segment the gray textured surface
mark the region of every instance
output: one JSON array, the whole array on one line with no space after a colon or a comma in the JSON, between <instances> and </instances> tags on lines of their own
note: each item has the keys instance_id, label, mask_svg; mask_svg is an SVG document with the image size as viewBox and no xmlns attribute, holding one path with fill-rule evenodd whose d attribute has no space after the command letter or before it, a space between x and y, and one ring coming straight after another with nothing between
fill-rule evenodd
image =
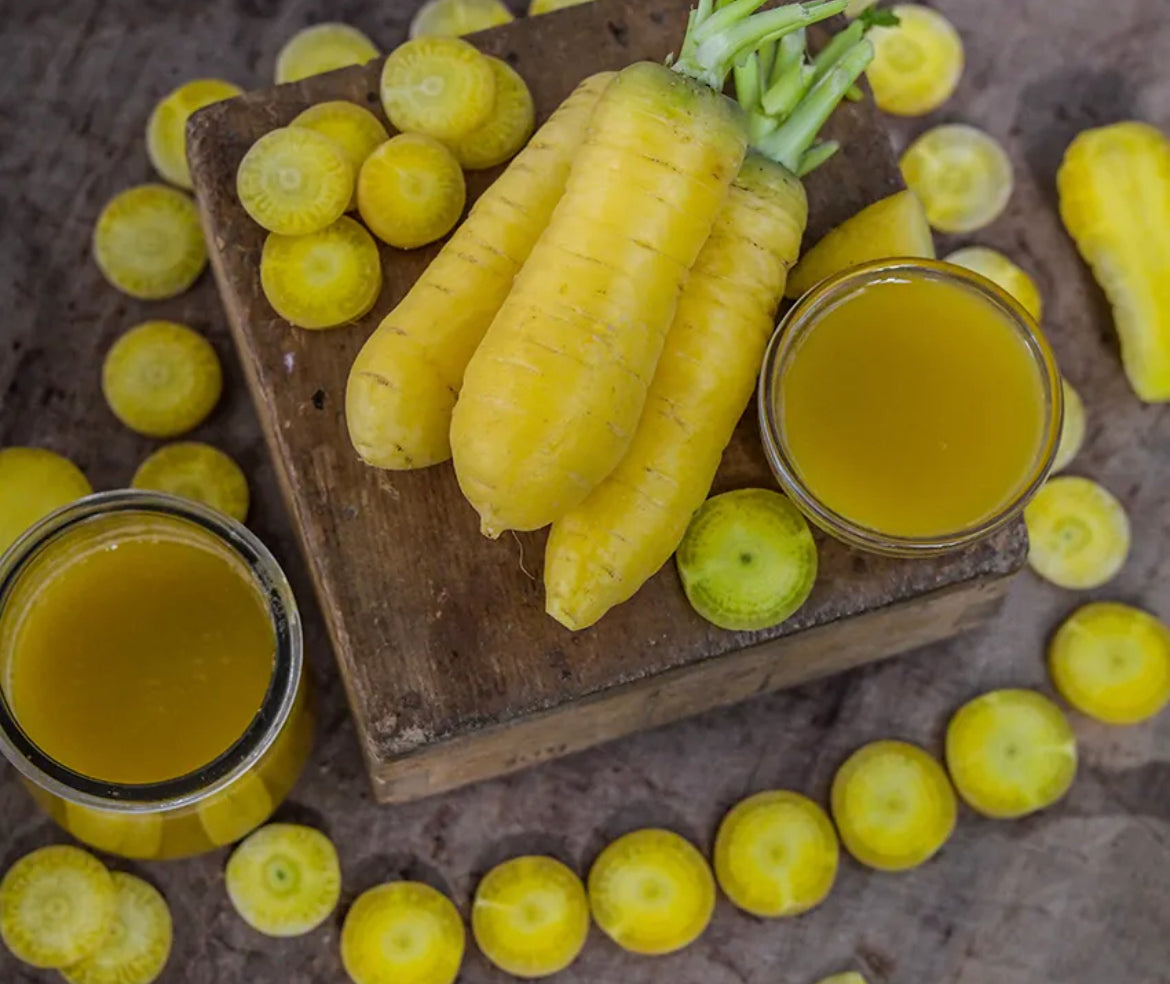
<instances>
[{"instance_id":1,"label":"gray textured surface","mask_svg":"<svg viewBox=\"0 0 1170 984\"><path fill-rule=\"evenodd\" d=\"M141 306L104 287L88 256L89 229L102 203L116 190L150 176L140 137L151 104L165 91L194 75L219 75L253 87L267 82L277 47L298 26L327 17L357 23L386 47L400 40L414 3L302 0L209 0L201 4L158 0L7 0L0 15L0 280L0 444L41 444L68 452L101 488L124 484L151 445L120 428L101 403L96 369L108 344L124 327L150 316L184 319L212 336L228 369L229 395L198 436L235 453L252 477L257 498L252 524L288 566L307 613L308 646L323 705L319 743L311 767L280 816L319 824L337 840L343 857L346 902L374 882L406 872L439 881L464 907L479 872L517 849L551 849L583 869L609 835L649 820L669 822L706 844L722 811L743 794L775 784L824 795L833 769L853 746L876 736L903 736L936 748L948 712L969 695L1001 684L1044 684L1041 649L1055 623L1083 599L1022 575L996 625L948 646L701 718L408 808L372 805L342 695L208 276L177 301ZM793 922L764 923L721 905L707 936L685 953L653 961L627 956L596 935L565 982L713 984L804 984L832 971L857 968L875 984L1154 984L1170 979L1170 713L1143 727L1114 731L1077 718L1083 765L1073 793L1059 807L1025 822L993 823L964 812L955 838L932 864L903 876L877 875L845 860L836 890L822 908ZM1137 602L1170 619L1170 409L1140 406L1121 377L1105 303L1080 264L1053 211L1053 174L1063 148L1077 128L1134 114L1170 129L1170 27L1165 0L941 0L968 41L969 64L960 92L937 119L976 122L1006 140L1017 167L1017 190L1008 214L977 238L1014 254L1036 274L1047 303L1046 326L1067 374L1085 395L1090 421L1088 449L1072 470L1101 479L1124 498L1137 530L1133 554L1117 581L1093 595ZM345 980L336 956L338 918L301 941L264 941L233 916L222 891L222 854L196 861L127 867L163 888L176 916L176 950L162 981L172 984L302 984ZM10 769L0 766L0 866L61 835L33 809ZM59 979L24 969L0 952L0 982ZM471 954L461 979L468 984L505 980ZM906 137L930 121L896 127Z\"/></svg>"}]
</instances>

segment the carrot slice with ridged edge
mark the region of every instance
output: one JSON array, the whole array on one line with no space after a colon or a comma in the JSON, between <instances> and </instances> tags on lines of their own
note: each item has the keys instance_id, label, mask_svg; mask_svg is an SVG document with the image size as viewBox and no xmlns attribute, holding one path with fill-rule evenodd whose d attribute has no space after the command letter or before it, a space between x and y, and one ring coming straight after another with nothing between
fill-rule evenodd
<instances>
[{"instance_id":1,"label":"carrot slice with ridged edge","mask_svg":"<svg viewBox=\"0 0 1170 984\"><path fill-rule=\"evenodd\" d=\"M197 79L186 83L166 95L155 107L148 121L146 136L147 153L153 167L168 182L189 190L193 187L186 151L186 125L193 113L212 104L241 95L244 91L232 83L218 79Z\"/></svg>"},{"instance_id":2,"label":"carrot slice with ridged edge","mask_svg":"<svg viewBox=\"0 0 1170 984\"><path fill-rule=\"evenodd\" d=\"M226 888L233 906L244 921L259 932L270 937L292 937L306 934L321 925L335 909L340 898L341 878L339 859L334 844L321 832L308 826L275 823L263 827L253 833L235 849L225 869Z\"/></svg>"},{"instance_id":3,"label":"carrot slice with ridged edge","mask_svg":"<svg viewBox=\"0 0 1170 984\"><path fill-rule=\"evenodd\" d=\"M410 24L409 35L411 39L424 36L460 36L485 30L511 22L515 18L501 0L428 0L418 10Z\"/></svg>"},{"instance_id":4,"label":"carrot slice with ridged edge","mask_svg":"<svg viewBox=\"0 0 1170 984\"><path fill-rule=\"evenodd\" d=\"M715 902L715 880L704 856L686 839L668 829L646 828L624 835L607 846L593 864L588 877L588 891L592 914L599 927L624 950L646 955L658 955L677 951L691 944L704 932L711 918Z\"/></svg>"},{"instance_id":5,"label":"carrot slice with ridged edge","mask_svg":"<svg viewBox=\"0 0 1170 984\"><path fill-rule=\"evenodd\" d=\"M277 805L261 778L255 773L245 773L224 789L199 802L197 806L197 816L206 836L214 846L224 846L240 840L258 828L271 816Z\"/></svg>"},{"instance_id":6,"label":"carrot slice with ridged edge","mask_svg":"<svg viewBox=\"0 0 1170 984\"><path fill-rule=\"evenodd\" d=\"M287 236L271 233L267 238L261 255L261 286L275 312L296 327L315 330L329 329L353 322L367 313L377 301L383 282L380 254L373 238L363 226L349 216L343 216L327 228L304 236Z\"/></svg>"},{"instance_id":7,"label":"carrot slice with ridged edge","mask_svg":"<svg viewBox=\"0 0 1170 984\"><path fill-rule=\"evenodd\" d=\"M1064 379L1062 385L1064 408L1064 418L1056 456L1052 468L1053 473L1066 469L1082 448L1085 440L1087 423L1083 401L1076 389Z\"/></svg>"},{"instance_id":8,"label":"carrot slice with ridged edge","mask_svg":"<svg viewBox=\"0 0 1170 984\"><path fill-rule=\"evenodd\" d=\"M404 132L382 145L365 161L358 182L359 211L364 222L378 238L399 249L413 249L442 238L457 224L466 202L466 185L462 170L452 152L440 142L422 134Z\"/></svg>"},{"instance_id":9,"label":"carrot slice with ridged edge","mask_svg":"<svg viewBox=\"0 0 1170 984\"><path fill-rule=\"evenodd\" d=\"M94 230L93 249L95 259L104 277L116 289L140 300L159 300L179 295L191 287L207 264L207 252L195 204L189 195L163 184L144 184L123 191L110 200L101 213Z\"/></svg>"},{"instance_id":10,"label":"carrot slice with ridged edge","mask_svg":"<svg viewBox=\"0 0 1170 984\"><path fill-rule=\"evenodd\" d=\"M246 153L237 171L237 193L242 206L256 222L269 231L285 235L306 235L328 227L344 214L354 195L355 172L343 149L329 137L303 126L289 126L271 131L258 139Z\"/></svg>"},{"instance_id":11,"label":"carrot slice with ridged edge","mask_svg":"<svg viewBox=\"0 0 1170 984\"><path fill-rule=\"evenodd\" d=\"M505 861L490 870L477 887L472 909L472 928L478 946L490 962L512 976L527 978L548 976L567 968L579 955L587 938L590 922L588 899L580 877L560 861L546 856L522 856Z\"/></svg>"},{"instance_id":12,"label":"carrot slice with ridged edge","mask_svg":"<svg viewBox=\"0 0 1170 984\"><path fill-rule=\"evenodd\" d=\"M113 872L111 876L114 890L113 915L103 940L96 950L78 962L63 969L62 976L71 984L152 984L161 974L170 956L173 937L173 921L168 905L158 890L144 880L122 872Z\"/></svg>"},{"instance_id":13,"label":"carrot slice with ridged edge","mask_svg":"<svg viewBox=\"0 0 1170 984\"><path fill-rule=\"evenodd\" d=\"M110 874L103 864L90 854L76 847L59 845L36 850L18 860L0 881L0 936L14 956L25 963L42 968L61 968L74 964L97 950L103 941L114 912L115 890Z\"/></svg>"},{"instance_id":14,"label":"carrot slice with ridged edge","mask_svg":"<svg viewBox=\"0 0 1170 984\"><path fill-rule=\"evenodd\" d=\"M786 496L766 489L744 489L712 497L696 512L678 548L676 560L683 587L692 606L699 615L721 628L733 631L753 631L782 623L804 604L816 580L818 562L816 546L806 520Z\"/></svg>"},{"instance_id":15,"label":"carrot slice with ridged edge","mask_svg":"<svg viewBox=\"0 0 1170 984\"><path fill-rule=\"evenodd\" d=\"M955 713L947 727L945 752L948 771L959 794L969 806L988 817L1006 819L1018 818L1051 806L1068 792L1075 777L1077 765L1076 739L1071 727L1062 710L1044 695L1027 689L1006 689L988 692L968 702Z\"/></svg>"},{"instance_id":16,"label":"carrot slice with ridged edge","mask_svg":"<svg viewBox=\"0 0 1170 984\"><path fill-rule=\"evenodd\" d=\"M357 208L356 187L356 176L367 157L381 144L389 139L389 133L379 119L366 108L345 100L334 100L313 105L294 118L289 125L304 127L315 131L331 139L341 148L352 167L355 175L354 191L346 211L351 211Z\"/></svg>"},{"instance_id":17,"label":"carrot slice with ridged edge","mask_svg":"<svg viewBox=\"0 0 1170 984\"><path fill-rule=\"evenodd\" d=\"M1036 283L1028 273L1001 252L987 247L972 246L958 250L945 257L945 261L977 273L992 281L1017 300L1038 323L1042 317L1042 299Z\"/></svg>"},{"instance_id":18,"label":"carrot slice with ridged edge","mask_svg":"<svg viewBox=\"0 0 1170 984\"><path fill-rule=\"evenodd\" d=\"M93 492L91 484L78 467L62 456L43 448L8 447L0 449L0 554L28 529L51 512Z\"/></svg>"},{"instance_id":19,"label":"carrot slice with ridged edge","mask_svg":"<svg viewBox=\"0 0 1170 984\"><path fill-rule=\"evenodd\" d=\"M1130 524L1122 504L1104 487L1086 478L1073 476L1061 476L1048 481L1025 508L1024 514L1030 541L1029 564L1038 575L1060 587L1075 590L1086 590L1102 586L1117 575L1126 561L1131 543Z\"/></svg>"},{"instance_id":20,"label":"carrot slice with ridged edge","mask_svg":"<svg viewBox=\"0 0 1170 984\"><path fill-rule=\"evenodd\" d=\"M865 745L852 754L835 774L831 791L831 809L843 844L854 858L871 868L888 871L909 870L929 860L951 836L957 819L957 800L949 779L938 761L920 747L903 741L881 740Z\"/></svg>"},{"instance_id":21,"label":"carrot slice with ridged edge","mask_svg":"<svg viewBox=\"0 0 1170 984\"><path fill-rule=\"evenodd\" d=\"M387 117L396 128L404 132L425 134L443 142L453 142L461 139L481 126L489 119L496 99L495 77L488 59L470 44L457 38L445 37L422 37L407 42L396 49L386 60L381 78L381 97Z\"/></svg>"},{"instance_id":22,"label":"carrot slice with ridged edge","mask_svg":"<svg viewBox=\"0 0 1170 984\"><path fill-rule=\"evenodd\" d=\"M491 114L485 123L452 145L452 149L461 166L470 170L487 169L503 163L517 154L534 132L535 110L531 93L527 85L517 72L499 58L489 58L496 82L496 100Z\"/></svg>"},{"instance_id":23,"label":"carrot slice with ridged edge","mask_svg":"<svg viewBox=\"0 0 1170 984\"><path fill-rule=\"evenodd\" d=\"M341 956L344 967L355 984L453 984L462 965L466 936L464 926L457 909L447 897L428 885L419 882L399 881L379 885L360 895L347 913L341 934Z\"/></svg>"},{"instance_id":24,"label":"carrot slice with ridged edge","mask_svg":"<svg viewBox=\"0 0 1170 984\"><path fill-rule=\"evenodd\" d=\"M715 841L714 866L720 888L737 907L757 916L770 918L796 915L812 909L826 898L835 882L839 856L838 840L831 821L820 805L795 792L774 789L751 796L737 804L722 821Z\"/></svg>"},{"instance_id":25,"label":"carrot slice with ridged edge","mask_svg":"<svg viewBox=\"0 0 1170 984\"><path fill-rule=\"evenodd\" d=\"M186 326L166 321L150 321L130 329L117 340L107 354L102 371L102 390L111 410L120 421L134 431L157 438L175 437L196 427L211 413L222 393L222 368L214 349L205 338Z\"/></svg>"},{"instance_id":26,"label":"carrot slice with ridged edge","mask_svg":"<svg viewBox=\"0 0 1170 984\"><path fill-rule=\"evenodd\" d=\"M970 233L988 225L1002 213L1012 194L1014 179L1011 161L1001 145L986 132L965 124L947 124L930 129L909 146L900 161L903 178L922 201L931 225L941 231L951 233Z\"/></svg>"},{"instance_id":27,"label":"carrot slice with ridged edge","mask_svg":"<svg viewBox=\"0 0 1170 984\"><path fill-rule=\"evenodd\" d=\"M1049 669L1056 689L1066 701L1079 711L1102 722L1118 725L1134 724L1152 718L1170 703L1170 627L1146 611L1117 602L1094 602L1077 609L1061 626L1051 641L1048 656Z\"/></svg>"},{"instance_id":28,"label":"carrot slice with ridged edge","mask_svg":"<svg viewBox=\"0 0 1170 984\"><path fill-rule=\"evenodd\" d=\"M900 22L895 26L875 26L869 34L875 49L875 59L866 72L877 106L885 112L902 116L919 116L932 112L948 100L956 89L964 68L964 47L958 31L940 12L918 4L898 4L891 9Z\"/></svg>"},{"instance_id":29,"label":"carrot slice with ridged edge","mask_svg":"<svg viewBox=\"0 0 1170 984\"><path fill-rule=\"evenodd\" d=\"M164 823L161 814L139 814L100 810L66 801L64 826L74 837L97 850L135 859L149 859L157 856L162 846Z\"/></svg>"},{"instance_id":30,"label":"carrot slice with ridged edge","mask_svg":"<svg viewBox=\"0 0 1170 984\"><path fill-rule=\"evenodd\" d=\"M380 51L364 33L348 24L333 22L327 22L308 27L296 33L283 46L276 59L275 80L277 84L293 82L348 66L364 64L380 56Z\"/></svg>"},{"instance_id":31,"label":"carrot slice with ridged edge","mask_svg":"<svg viewBox=\"0 0 1170 984\"><path fill-rule=\"evenodd\" d=\"M151 490L171 494L202 503L242 523L247 517L250 496L247 480L241 468L231 457L218 449L200 442L179 442L162 447L146 458L135 472L131 484L132 488Z\"/></svg>"}]
</instances>

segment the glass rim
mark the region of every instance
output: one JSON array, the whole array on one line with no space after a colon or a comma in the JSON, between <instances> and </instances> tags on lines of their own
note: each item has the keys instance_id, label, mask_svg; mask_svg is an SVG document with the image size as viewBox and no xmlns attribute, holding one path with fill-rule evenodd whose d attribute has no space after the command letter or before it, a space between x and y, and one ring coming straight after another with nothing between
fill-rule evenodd
<instances>
[{"instance_id":1,"label":"glass rim","mask_svg":"<svg viewBox=\"0 0 1170 984\"><path fill-rule=\"evenodd\" d=\"M893 258L868 262L848 269L823 280L798 299L778 325L766 349L757 390L758 416L763 446L772 472L784 491L815 524L838 539L868 552L896 556L928 556L953 551L990 536L1017 518L1048 477L1058 449L1064 414L1061 376L1052 349L1034 319L1018 301L1000 286L980 274L942 261L919 258ZM981 295L1000 311L1028 348L1044 389L1045 428L1040 446L1027 478L1006 503L989 516L963 529L926 536L903 536L886 533L849 519L826 505L804 482L785 444L782 427L774 411L776 390L796 342L815 326L824 310L844 295L879 277L900 274L919 275L958 284Z\"/></svg>"},{"instance_id":2,"label":"glass rim","mask_svg":"<svg viewBox=\"0 0 1170 984\"><path fill-rule=\"evenodd\" d=\"M24 731L0 686L0 752L28 781L65 801L102 811L126 813L153 813L190 806L226 788L250 770L275 741L289 719L299 687L303 663L303 640L299 612L287 577L267 547L242 524L203 504L163 493L137 490L117 490L92 494L52 512L26 531L0 557L0 617L15 585L30 563L67 531L93 519L124 513L146 513L186 520L207 531L242 560L265 597L276 638L274 669L261 705L241 736L215 759L196 770L168 780L140 784L107 782L76 772L45 753Z\"/></svg>"}]
</instances>

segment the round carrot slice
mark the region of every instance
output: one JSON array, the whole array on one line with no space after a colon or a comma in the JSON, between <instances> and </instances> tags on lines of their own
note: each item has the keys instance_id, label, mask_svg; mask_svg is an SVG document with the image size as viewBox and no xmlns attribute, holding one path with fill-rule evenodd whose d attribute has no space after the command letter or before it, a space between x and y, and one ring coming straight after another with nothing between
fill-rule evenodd
<instances>
[{"instance_id":1,"label":"round carrot slice","mask_svg":"<svg viewBox=\"0 0 1170 984\"><path fill-rule=\"evenodd\" d=\"M34 851L17 861L0 881L0 936L14 956L25 963L42 968L62 968L76 963L97 950L105 938L115 908L115 888L109 872L96 858L81 849L70 846L51 846Z\"/></svg>"},{"instance_id":2,"label":"round carrot slice","mask_svg":"<svg viewBox=\"0 0 1170 984\"><path fill-rule=\"evenodd\" d=\"M854 972L846 972L844 973L832 975L819 981L818 984L867 984L866 980L860 973Z\"/></svg>"},{"instance_id":3,"label":"round carrot slice","mask_svg":"<svg viewBox=\"0 0 1170 984\"><path fill-rule=\"evenodd\" d=\"M244 156L237 173L237 191L241 204L257 223L271 232L292 236L305 235L324 229L341 217L348 207L354 193L355 172L341 147L331 139L307 127L292 126L273 130L256 141Z\"/></svg>"},{"instance_id":4,"label":"round carrot slice","mask_svg":"<svg viewBox=\"0 0 1170 984\"><path fill-rule=\"evenodd\" d=\"M580 5L585 3L592 2L592 0L531 0L528 10L528 16L537 16L573 6Z\"/></svg>"},{"instance_id":5,"label":"round carrot slice","mask_svg":"<svg viewBox=\"0 0 1170 984\"><path fill-rule=\"evenodd\" d=\"M207 252L195 204L188 194L161 184L146 184L131 188L115 196L103 209L95 226L93 246L95 260L107 281L118 290L141 300L165 299L183 293L196 281L207 263Z\"/></svg>"},{"instance_id":6,"label":"round carrot slice","mask_svg":"<svg viewBox=\"0 0 1170 984\"><path fill-rule=\"evenodd\" d=\"M238 841L255 830L269 818L277 805L261 778L254 771L241 776L224 789L199 802L196 815L211 845L222 846Z\"/></svg>"},{"instance_id":7,"label":"round carrot slice","mask_svg":"<svg viewBox=\"0 0 1170 984\"><path fill-rule=\"evenodd\" d=\"M164 826L162 815L155 813L124 813L95 809L66 801L64 827L77 839L98 850L135 859L148 859L158 856L162 845Z\"/></svg>"},{"instance_id":8,"label":"round carrot slice","mask_svg":"<svg viewBox=\"0 0 1170 984\"><path fill-rule=\"evenodd\" d=\"M1007 689L986 693L965 704L951 719L946 734L946 763L956 789L966 804L987 817L1007 819L1018 818L1053 805L1071 788L1077 765L1076 737L1061 708L1043 695L1031 690Z\"/></svg>"},{"instance_id":9,"label":"round carrot slice","mask_svg":"<svg viewBox=\"0 0 1170 984\"><path fill-rule=\"evenodd\" d=\"M146 139L148 156L155 170L167 181L186 189L193 187L186 151L186 125L193 113L209 105L241 95L243 90L232 83L217 79L196 79L185 84L167 94L155 107L148 121Z\"/></svg>"},{"instance_id":10,"label":"round carrot slice","mask_svg":"<svg viewBox=\"0 0 1170 984\"><path fill-rule=\"evenodd\" d=\"M582 882L572 870L554 858L542 856L523 856L506 861L492 869L478 885L472 909L472 928L478 946L490 962L512 976L530 978L547 976L567 968L577 957L585 944L590 924L589 904Z\"/></svg>"},{"instance_id":11,"label":"round carrot slice","mask_svg":"<svg viewBox=\"0 0 1170 984\"><path fill-rule=\"evenodd\" d=\"M786 496L764 489L743 489L712 497L696 512L677 551L676 562L687 598L697 613L719 627L734 631L758 630L782 623L803 605L813 587L817 572L817 549L806 520Z\"/></svg>"},{"instance_id":12,"label":"round carrot slice","mask_svg":"<svg viewBox=\"0 0 1170 984\"><path fill-rule=\"evenodd\" d=\"M304 236L286 236L273 233L267 237L261 256L261 285L266 297L276 313L293 325L305 329L328 329L351 323L366 314L377 301L383 282L381 262L377 244L364 227L348 216L343 216L327 228Z\"/></svg>"},{"instance_id":13,"label":"round carrot slice","mask_svg":"<svg viewBox=\"0 0 1170 984\"><path fill-rule=\"evenodd\" d=\"M485 123L455 143L452 149L462 167L473 170L495 167L513 157L524 146L534 130L535 112L533 100L527 85L517 72L499 58L489 58L496 82L496 100L491 114Z\"/></svg>"},{"instance_id":14,"label":"round carrot slice","mask_svg":"<svg viewBox=\"0 0 1170 984\"><path fill-rule=\"evenodd\" d=\"M165 438L177 436L196 427L206 419L218 401L222 391L222 370L214 349L205 338L185 326L165 321L150 321L130 329L115 342L105 359L102 376L103 393L113 413L130 429L152 437Z\"/></svg>"},{"instance_id":15,"label":"round carrot slice","mask_svg":"<svg viewBox=\"0 0 1170 984\"><path fill-rule=\"evenodd\" d=\"M358 181L358 201L361 217L373 233L388 244L403 249L413 249L437 240L447 234L458 221L466 202L466 185L459 163L448 148L430 137L414 133L399 135L379 147L364 163Z\"/></svg>"},{"instance_id":16,"label":"round carrot slice","mask_svg":"<svg viewBox=\"0 0 1170 984\"><path fill-rule=\"evenodd\" d=\"M418 882L400 881L380 885L360 895L347 913L341 935L341 956L345 969L355 984L452 984L458 975L465 948L465 930L457 909L447 897L429 886Z\"/></svg>"},{"instance_id":17,"label":"round carrot slice","mask_svg":"<svg viewBox=\"0 0 1170 984\"><path fill-rule=\"evenodd\" d=\"M309 827L291 824L270 824L254 832L233 852L224 873L229 898L241 918L260 933L272 937L290 937L304 935L322 924L336 908L340 897L341 877L338 855L332 842L321 832Z\"/></svg>"},{"instance_id":18,"label":"round carrot slice","mask_svg":"<svg viewBox=\"0 0 1170 984\"><path fill-rule=\"evenodd\" d=\"M212 446L196 442L181 442L162 447L145 459L134 474L131 484L133 488L157 491L193 500L209 506L242 523L246 520L249 504L249 490L245 474L232 458Z\"/></svg>"},{"instance_id":19,"label":"round carrot slice","mask_svg":"<svg viewBox=\"0 0 1170 984\"><path fill-rule=\"evenodd\" d=\"M1129 520L1121 503L1101 485L1083 477L1061 476L1048 481L1025 508L1025 518L1030 540L1029 564L1038 575L1062 588L1084 590L1099 587L1115 577L1126 561L1131 541Z\"/></svg>"},{"instance_id":20,"label":"round carrot slice","mask_svg":"<svg viewBox=\"0 0 1170 984\"><path fill-rule=\"evenodd\" d=\"M389 139L389 134L379 119L366 108L345 100L336 100L317 104L308 108L293 119L290 125L304 127L315 131L334 141L343 151L353 170L355 177L354 191L347 210L356 209L356 176L367 157L381 144Z\"/></svg>"},{"instance_id":21,"label":"round carrot slice","mask_svg":"<svg viewBox=\"0 0 1170 984\"><path fill-rule=\"evenodd\" d=\"M1054 683L1061 696L1082 713L1108 724L1126 725L1138 723L1157 714L1170 703L1170 627L1149 613L1121 603L1097 602L1082 607L1066 620L1054 636L1048 654L1049 669Z\"/></svg>"},{"instance_id":22,"label":"round carrot slice","mask_svg":"<svg viewBox=\"0 0 1170 984\"><path fill-rule=\"evenodd\" d=\"M511 22L515 18L501 0L427 0L417 12L411 22L409 33L410 39L425 36L460 36L485 30Z\"/></svg>"},{"instance_id":23,"label":"round carrot slice","mask_svg":"<svg viewBox=\"0 0 1170 984\"><path fill-rule=\"evenodd\" d=\"M868 33L875 50L874 58L866 72L877 106L885 112L902 116L919 116L932 112L949 99L956 89L964 68L964 50L960 34L943 15L932 9L918 4L899 4L892 9L899 21L897 26L872 28Z\"/></svg>"},{"instance_id":24,"label":"round carrot slice","mask_svg":"<svg viewBox=\"0 0 1170 984\"><path fill-rule=\"evenodd\" d=\"M92 487L85 475L69 460L47 449L22 447L0 448L0 553L2 553L28 529L51 512L91 493Z\"/></svg>"},{"instance_id":25,"label":"round carrot slice","mask_svg":"<svg viewBox=\"0 0 1170 984\"><path fill-rule=\"evenodd\" d=\"M1052 468L1053 472L1063 471L1072 461L1083 447L1086 434L1086 416L1082 399L1076 389L1066 380L1062 380L1064 415L1062 429L1057 452Z\"/></svg>"},{"instance_id":26,"label":"round carrot slice","mask_svg":"<svg viewBox=\"0 0 1170 984\"><path fill-rule=\"evenodd\" d=\"M945 261L977 273L992 281L1017 300L1038 323L1041 319L1042 303L1040 292L1035 282L1028 273L999 251L982 246L972 246L957 251L946 257Z\"/></svg>"},{"instance_id":27,"label":"round carrot slice","mask_svg":"<svg viewBox=\"0 0 1170 984\"><path fill-rule=\"evenodd\" d=\"M78 962L63 969L62 974L70 984L150 984L159 977L169 958L172 945L173 927L171 914L164 897L151 885L138 877L115 871L111 876L113 887L113 915L103 940L96 950Z\"/></svg>"},{"instance_id":28,"label":"round carrot slice","mask_svg":"<svg viewBox=\"0 0 1170 984\"><path fill-rule=\"evenodd\" d=\"M964 124L948 124L929 130L915 141L901 157L901 169L907 184L922 201L931 225L940 231L952 233L971 233L989 224L1002 213L1011 196L1014 181L1011 162L1001 145L982 130Z\"/></svg>"},{"instance_id":29,"label":"round carrot slice","mask_svg":"<svg viewBox=\"0 0 1170 984\"><path fill-rule=\"evenodd\" d=\"M354 65L362 65L380 56L380 51L363 32L347 24L330 22L307 27L296 34L283 46L276 59L275 80L277 84L295 82L311 76Z\"/></svg>"},{"instance_id":30,"label":"round carrot slice","mask_svg":"<svg viewBox=\"0 0 1170 984\"><path fill-rule=\"evenodd\" d=\"M957 797L939 761L917 746L902 741L882 740L865 745L850 756L834 776L831 792L831 809L844 847L860 862L878 870L897 871L914 868L931 858L948 841L957 820Z\"/></svg>"},{"instance_id":31,"label":"round carrot slice","mask_svg":"<svg viewBox=\"0 0 1170 984\"><path fill-rule=\"evenodd\" d=\"M484 124L490 116L496 99L495 78L489 60L468 42L449 37L424 37L409 41L399 47L386 59L381 80L381 97L386 114L394 126L405 133L424 134L445 142L457 141Z\"/></svg>"},{"instance_id":32,"label":"round carrot slice","mask_svg":"<svg viewBox=\"0 0 1170 984\"><path fill-rule=\"evenodd\" d=\"M714 857L715 874L723 891L737 907L760 917L792 916L810 910L826 898L835 880L839 857L838 839L831 822L822 808L808 798L794 792L776 790L759 793L738 803L722 821L716 839Z\"/></svg>"},{"instance_id":33,"label":"round carrot slice","mask_svg":"<svg viewBox=\"0 0 1170 984\"><path fill-rule=\"evenodd\" d=\"M647 828L624 835L607 846L596 860L588 876L588 893L593 916L600 928L622 948L635 953L650 955L666 954L687 947L704 932L712 916L715 900L715 883L711 870L703 856L688 840L668 830Z\"/></svg>"}]
</instances>

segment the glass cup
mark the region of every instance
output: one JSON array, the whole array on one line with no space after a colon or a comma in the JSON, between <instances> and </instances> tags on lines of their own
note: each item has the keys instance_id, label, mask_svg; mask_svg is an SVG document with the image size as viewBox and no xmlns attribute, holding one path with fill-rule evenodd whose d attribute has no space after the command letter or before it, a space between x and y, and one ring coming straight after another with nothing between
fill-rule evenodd
<instances>
[{"instance_id":1,"label":"glass cup","mask_svg":"<svg viewBox=\"0 0 1170 984\"><path fill-rule=\"evenodd\" d=\"M782 489L811 521L833 537L865 551L894 556L929 556L952 551L987 537L1017 518L1048 476L1057 451L1063 419L1062 381L1051 348L1030 316L1012 296L979 274L942 262L919 259L893 259L867 263L831 277L809 291L791 308L774 333L765 355L758 387L758 411L763 446L771 468ZM778 397L786 371L801 340L816 330L824 315L852 293L891 276L928 278L958 286L983 297L1018 335L1033 359L1042 388L1043 430L1035 457L1010 499L992 514L968 527L928 536L898 536L860 524L832 509L808 486L786 442Z\"/></svg>"},{"instance_id":2,"label":"glass cup","mask_svg":"<svg viewBox=\"0 0 1170 984\"><path fill-rule=\"evenodd\" d=\"M303 664L301 625L295 599L282 570L265 546L246 527L198 503L158 493L126 490L91 495L48 516L27 532L0 559L0 751L15 766L35 800L68 832L96 849L133 858L160 859L195 855L234 842L265 822L291 789L311 751L313 728L311 695ZM111 783L75 772L43 753L21 728L19 718L8 701L8 669L13 650L14 628L34 593L28 590L37 567L74 538L90 535L115 536L119 523L161 516L198 526L241 559L267 603L276 643L272 675L259 709L239 739L217 758L189 774L159 782L138 785Z\"/></svg>"}]
</instances>

